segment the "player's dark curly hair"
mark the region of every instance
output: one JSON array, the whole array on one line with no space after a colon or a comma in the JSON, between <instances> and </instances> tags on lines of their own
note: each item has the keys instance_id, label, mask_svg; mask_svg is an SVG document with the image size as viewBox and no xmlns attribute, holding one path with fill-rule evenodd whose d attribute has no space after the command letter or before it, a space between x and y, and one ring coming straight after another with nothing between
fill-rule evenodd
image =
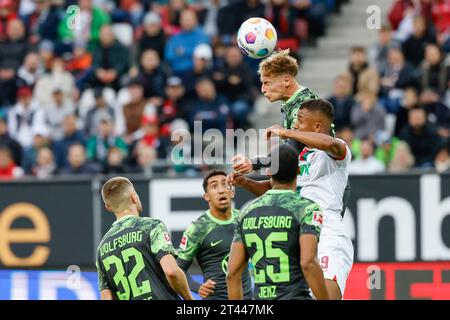
<instances>
[{"instance_id":1,"label":"player's dark curly hair","mask_svg":"<svg viewBox=\"0 0 450 320\"><path fill-rule=\"evenodd\" d=\"M321 113L326 116L329 120L331 122L333 122L334 118L334 109L332 105L329 101L322 99L312 99L302 103L301 107L302 109L306 109L310 111L317 111Z\"/></svg>"},{"instance_id":2,"label":"player's dark curly hair","mask_svg":"<svg viewBox=\"0 0 450 320\"><path fill-rule=\"evenodd\" d=\"M215 169L214 169L210 171L209 171L205 177L204 176L203 183L203 188L205 192L207 192L208 180L213 177L219 175L227 176L227 175L224 171Z\"/></svg>"}]
</instances>

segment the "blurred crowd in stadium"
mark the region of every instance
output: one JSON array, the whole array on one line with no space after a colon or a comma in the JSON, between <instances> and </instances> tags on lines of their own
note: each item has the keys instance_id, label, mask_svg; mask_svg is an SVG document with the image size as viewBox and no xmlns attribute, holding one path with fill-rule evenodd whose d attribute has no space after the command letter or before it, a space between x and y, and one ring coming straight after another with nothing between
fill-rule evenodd
<instances>
[{"instance_id":1,"label":"blurred crowd in stadium","mask_svg":"<svg viewBox=\"0 0 450 320\"><path fill-rule=\"evenodd\" d=\"M156 163L169 161L174 142L170 142L171 132L177 129L193 130L193 121L202 120L202 129L248 128L256 125L248 121L259 93L258 60L246 59L236 46L235 35L241 23L251 17L265 17L273 23L278 32L279 46L300 54L304 46L314 46L318 38L327 34L327 16L339 13L342 4L349 0L165 0L79 0L0 0L0 178L16 178L29 174L41 178L62 174L129 173L152 173L156 172L193 174L202 169L171 165L159 167ZM389 23L379 30L379 41L371 48L353 47L349 57L349 70L335 80L335 90L328 97L335 107L337 134L350 144L355 159L351 168L352 173L398 172L416 168L445 171L450 169L450 57L450 1L395 1L388 15ZM71 11L70 5L79 5L79 11Z\"/></svg>"}]
</instances>

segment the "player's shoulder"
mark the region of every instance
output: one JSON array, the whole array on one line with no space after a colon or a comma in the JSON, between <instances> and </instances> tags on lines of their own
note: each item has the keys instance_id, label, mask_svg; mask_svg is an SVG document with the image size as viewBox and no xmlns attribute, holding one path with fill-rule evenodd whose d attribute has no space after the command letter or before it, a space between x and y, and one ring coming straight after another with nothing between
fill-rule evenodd
<instances>
[{"instance_id":1,"label":"player's shoulder","mask_svg":"<svg viewBox=\"0 0 450 320\"><path fill-rule=\"evenodd\" d=\"M204 233L213 225L213 221L209 218L207 212L204 212L203 214L199 216L196 220L192 221L188 226L186 230L187 233L192 234Z\"/></svg>"}]
</instances>

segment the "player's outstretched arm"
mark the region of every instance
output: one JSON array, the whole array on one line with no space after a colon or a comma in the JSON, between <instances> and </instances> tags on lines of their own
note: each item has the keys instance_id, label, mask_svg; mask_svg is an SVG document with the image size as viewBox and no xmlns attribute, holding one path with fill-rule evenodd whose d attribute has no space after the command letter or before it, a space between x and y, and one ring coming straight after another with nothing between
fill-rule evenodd
<instances>
[{"instance_id":1,"label":"player's outstretched arm","mask_svg":"<svg viewBox=\"0 0 450 320\"><path fill-rule=\"evenodd\" d=\"M242 278L242 274L247 266L248 262L248 258L243 242L234 242L232 245L229 259L228 264L227 278L228 300L243 300Z\"/></svg>"},{"instance_id":2,"label":"player's outstretched arm","mask_svg":"<svg viewBox=\"0 0 450 320\"><path fill-rule=\"evenodd\" d=\"M256 196L260 196L264 194L266 192L271 189L271 187L270 180L257 181L246 177L239 173L232 173L228 175L228 182L233 186L239 186L256 195Z\"/></svg>"},{"instance_id":3,"label":"player's outstretched arm","mask_svg":"<svg viewBox=\"0 0 450 320\"><path fill-rule=\"evenodd\" d=\"M277 125L266 129L266 138L270 138L271 136L276 135L284 139L291 139L306 145L311 148L315 148L326 152L332 157L337 159L341 159L345 157L346 153L346 146L341 141L326 134L313 132L305 132L294 130L287 130Z\"/></svg>"},{"instance_id":4,"label":"player's outstretched arm","mask_svg":"<svg viewBox=\"0 0 450 320\"><path fill-rule=\"evenodd\" d=\"M190 291L186 277L183 271L177 264L176 260L172 254L168 254L161 258L160 263L161 266L169 283L176 292L181 295L184 300L194 300L194 299Z\"/></svg>"},{"instance_id":5,"label":"player's outstretched arm","mask_svg":"<svg viewBox=\"0 0 450 320\"><path fill-rule=\"evenodd\" d=\"M312 234L304 234L300 236L300 250L301 254L300 258L301 262L301 267L306 280L314 295L318 300L328 300L329 297L322 270L315 258L317 251L317 236Z\"/></svg>"}]
</instances>

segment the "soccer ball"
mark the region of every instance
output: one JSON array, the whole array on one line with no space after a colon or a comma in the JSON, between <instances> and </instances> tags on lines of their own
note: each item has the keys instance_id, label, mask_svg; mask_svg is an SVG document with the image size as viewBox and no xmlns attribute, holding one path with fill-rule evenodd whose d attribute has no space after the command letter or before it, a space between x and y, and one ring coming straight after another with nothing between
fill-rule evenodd
<instances>
[{"instance_id":1,"label":"soccer ball","mask_svg":"<svg viewBox=\"0 0 450 320\"><path fill-rule=\"evenodd\" d=\"M239 47L244 54L252 58L259 59L266 57L271 54L275 47L277 42L277 32L271 23L263 18L255 17L256 18L251 18L242 23L238 31L237 38L237 42Z\"/></svg>"}]
</instances>

